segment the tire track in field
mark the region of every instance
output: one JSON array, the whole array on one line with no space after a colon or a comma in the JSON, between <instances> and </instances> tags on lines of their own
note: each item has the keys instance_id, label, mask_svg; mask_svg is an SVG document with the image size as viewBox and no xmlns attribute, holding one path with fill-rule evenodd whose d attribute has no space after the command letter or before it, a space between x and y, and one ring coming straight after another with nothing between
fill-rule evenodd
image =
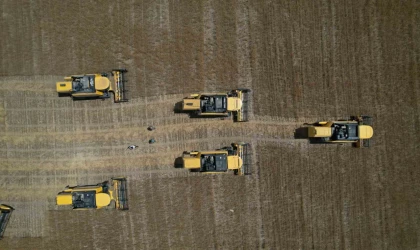
<instances>
[{"instance_id":1,"label":"tire track in field","mask_svg":"<svg viewBox=\"0 0 420 250\"><path fill-rule=\"evenodd\" d=\"M168 170L173 174L170 174L174 177L189 175L200 175L186 171L179 171L169 168L170 169L157 170L143 170L139 172L138 170L124 171L124 169L117 169L118 174L128 175L130 179L134 179L132 175L140 176L154 174L154 178L163 178L163 174L167 176ZM45 172L37 176L33 171L28 171L28 175L12 175L11 178L20 178L25 179L31 176L31 180L38 182L37 179L44 180L48 179L49 176L54 176L55 179L60 179L71 180L75 181L80 179L80 172L59 174L59 169L57 169L53 172ZM29 199L32 197L37 197L45 199L51 199L51 192L47 194L49 190L56 190L69 183L64 184L62 181L60 183L45 185L47 184L42 184L43 188L38 189L36 192L26 193L19 198ZM112 174L108 172L94 173L89 172L85 179L91 179L95 177L105 177L101 179L106 179ZM219 141L230 141L240 139L243 137L227 137L223 138L219 138ZM19 186L15 186L10 193L7 192L3 194L7 197L14 195L19 188ZM203 140L201 139L196 139L189 141L185 141L186 144L199 143ZM218 218L222 217L227 215L221 215L226 211L218 211L217 209ZM169 141L164 144L173 145L177 145L177 141ZM162 158L166 158L165 156L159 153L155 153L156 157L163 156ZM250 124L252 123L246 125L252 125L256 127L260 130L262 128L256 124ZM238 124L228 123L231 125L231 129L236 129L234 126ZM79 160L82 162L89 162L89 158ZM105 161L110 161L113 157L105 158ZM270 139L276 141L281 141L281 139ZM268 138L261 138L257 140L265 140ZM25 190L29 185L24 185ZM213 144L217 144L215 140L213 140ZM33 160L30 160L30 164L33 164ZM47 204L53 205L53 201ZM153 156L148 156L151 158L156 158ZM40 161L45 163L45 159ZM222 196L218 196L216 197L223 198ZM138 162L134 160L134 164ZM5 178L10 177L6 175ZM145 145L144 148L148 148ZM23 168L27 170L27 167Z\"/></svg>"},{"instance_id":2,"label":"tire track in field","mask_svg":"<svg viewBox=\"0 0 420 250\"><path fill-rule=\"evenodd\" d=\"M144 99L140 100L130 100L129 102L121 104L114 104L112 100L108 99L111 103L112 104L106 103L110 105L104 105L95 107L95 111L107 111L115 109L128 109L133 107L140 108L144 106L162 104L172 104L172 106L177 102L183 99L184 95L177 95L177 97L166 98L163 96L159 96L150 100L146 102ZM11 107L6 106L7 110L12 112L27 111L33 112L36 111L59 111L59 112L63 111L63 107L54 107L46 109L45 107L21 107L9 106ZM25 97L26 100L30 100L36 102L40 102L44 101L45 97L41 96L42 97ZM80 111L85 110L86 106L73 107L70 104L67 108L73 111ZM59 99L63 99L63 103L75 103L69 98L65 101L66 97ZM108 100L89 100L92 102L98 101L101 102L107 102ZM57 97L54 97L54 100L57 100ZM159 99L163 97L165 99ZM173 112L173 110L169 110Z\"/></svg>"},{"instance_id":3,"label":"tire track in field","mask_svg":"<svg viewBox=\"0 0 420 250\"><path fill-rule=\"evenodd\" d=\"M11 185L13 191L2 193L7 197L13 197L18 189L26 190L32 186L43 186L33 192L22 192L19 200L26 199L30 205L33 197L50 200L65 185L85 180L84 183L95 183L88 181L95 178L106 179L116 174L121 175L126 175L131 179L135 176L142 176L153 175L154 179L168 177L169 173L174 177L193 175L200 175L186 171L181 171L171 168L160 170L149 170L167 164L171 164L177 154L172 152L176 149L180 154L188 144L191 148L194 144L201 149L209 149L208 145L216 145L223 141L241 140L245 137L252 136L254 141L268 140L273 141L292 140L274 137L295 126L296 122L283 122L287 125L277 126L273 121L238 124L231 121L221 121L217 119L190 120L187 116L181 120L177 120L180 124L162 126L162 128L150 133L146 131L142 133L136 128L130 130L114 128L92 133L88 131L80 133L64 132L57 132L50 135L52 139L48 139L41 132L34 135L30 133L19 134L13 133L17 147L23 143L28 148L23 150L18 148L9 147L7 154L27 154L28 159L14 161L13 158L8 158L9 170L17 167L24 169L41 169L38 175L35 171L28 171L28 174L19 175L1 174L8 179L31 179L31 183L24 184L22 189L20 185ZM144 152L145 156L134 157L130 156L118 157L118 154L104 157L102 155L112 154L116 147L120 146L125 148L124 140L135 138L148 138L150 134L157 138L158 142L151 147L142 145L137 152ZM128 168L120 168L104 171L119 163L136 165L140 161L149 166L148 170ZM55 147L53 157L48 156L49 146L43 147L44 140L62 144L61 148ZM74 152L85 152L78 157L65 157L60 158L59 154L65 154L68 149ZM215 210L218 220L226 216L225 211ZM172 123L172 117L168 118L156 118L164 124ZM102 144L107 141L118 142L116 146L107 146ZM32 153L41 153L48 152L37 160ZM99 143L102 151L92 152L97 146L90 143ZM55 171L43 171L42 166L46 164ZM65 164L62 173L59 164L71 161L70 166ZM187 134L183 137L170 137L173 133ZM45 235L40 232L32 232L28 234L34 236ZM35 225L46 226L38 220L44 217L39 216ZM223 134L230 135L222 137L219 129L224 125ZM55 181L46 181L53 175ZM224 197L219 195L215 197L220 201ZM55 205L53 201L49 201L47 206ZM69 167L73 170L69 173L65 171ZM25 222L27 217L18 216ZM188 130L198 133L190 135ZM168 152L158 153L164 149ZM92 167L89 162L95 162ZM107 133L107 137L100 136ZM101 172L94 173L101 168ZM27 139L33 137L32 141ZM29 232L24 232L25 236Z\"/></svg>"},{"instance_id":4,"label":"tire track in field","mask_svg":"<svg viewBox=\"0 0 420 250\"><path fill-rule=\"evenodd\" d=\"M54 171L52 170L37 174L30 173L26 174L19 173L6 176L8 177L12 177L18 182L27 180L29 175L36 180L33 180L42 184L35 189L27 190L27 186L23 186L21 182L20 184L6 182L10 188L2 192L2 202L19 203L26 203L28 200L37 199L38 203L43 203L42 199L55 200L55 194L64 189L66 185L78 185L98 183L109 179L116 176L111 173L103 172L89 173L88 176L90 181L79 180L80 173L72 171L70 173L66 173L66 171ZM122 170L119 172L120 176L126 176L129 182L143 178L150 175L157 175L153 178L163 178L163 179L194 176L199 176L201 173L194 173L184 169L176 169L172 167L166 167L168 168L155 169L157 168L139 171L134 169ZM64 183L54 182L56 183L48 183L44 181L48 178L48 176L55 176L56 179L67 179L68 181ZM19 196L15 196L17 192L19 192ZM55 190L57 192L51 192L51 190ZM97 181L92 181L93 179Z\"/></svg>"},{"instance_id":5,"label":"tire track in field","mask_svg":"<svg viewBox=\"0 0 420 250\"><path fill-rule=\"evenodd\" d=\"M137 138L138 141L143 141L143 145L138 148L137 152L145 153L156 152L161 149L179 151L186 144L194 143L199 144L213 137L218 138L212 141L220 141L236 137L237 140L243 140L246 138L252 138L252 140L289 141L293 143L295 141L289 133L296 127L292 125L279 126L271 125L263 126L257 123L253 124L252 123L241 125L226 123L225 129L221 129L215 122L212 126L199 124L188 127L180 126L175 130L173 129L161 130L155 133L149 134L137 131L125 132L124 136L120 136L116 133L107 137L108 143L104 145L104 138L99 135L89 136L85 135L79 139L71 135L67 138L64 136L54 137L45 143L45 137L37 137L30 141L26 141L19 138L15 138L15 144L8 143L6 149L0 149L0 152L6 152L9 160L14 159L24 159L28 157L43 161L52 158L58 161L66 161L75 158L78 154L82 156L81 160L106 159L110 159L121 154L127 156L127 142L133 142L132 138ZM156 138L157 143L150 145L145 144L150 137ZM52 152L50 147L54 144L55 148ZM67 154L66 153L74 156L62 156ZM45 148L37 145L46 145ZM110 155L104 157L103 154Z\"/></svg>"},{"instance_id":6,"label":"tire track in field","mask_svg":"<svg viewBox=\"0 0 420 250\"><path fill-rule=\"evenodd\" d=\"M175 158L181 156L184 150L209 150L228 145L235 141L250 141L254 147L260 142L267 141L278 143L299 143L292 138L293 129L302 122L291 120L274 120L267 117L255 117L251 115L254 119L247 123L234 123L230 120L210 119L190 119L187 114L173 114L173 105L186 95L159 96L135 99L121 105L110 102L74 102L69 99L56 98L54 91L45 91L45 84L35 85L43 90L37 91L30 87L34 85L23 84L17 85L20 90L7 97L8 91L4 92L5 110L8 114L4 133L0 138L0 142L7 146L0 148L0 153L8 157L2 164L4 171L0 171L1 183L7 183L9 190L1 194L6 198L5 202L31 205L33 200L44 200L39 210L44 208L55 209L54 195L68 184L90 184L103 181L113 176L126 175L131 183L141 180L148 176L154 180L162 179L164 181L191 176L203 177L202 175L173 167ZM206 217L207 223L214 219L220 229L226 233L233 233L229 226L220 224L224 219L231 218L238 222L247 221L245 227L259 222L258 216L253 220L245 220L240 216L252 216L260 206L256 204L242 215L220 208L228 206L239 206L243 198L255 203L259 191L252 188L259 183L256 175L245 178L236 188L249 190L249 194L241 194L239 200L225 201L223 194L231 189L222 175L214 181L214 187L220 187L213 196L214 215ZM16 223L19 227L30 218L37 218L26 228L37 228L47 226L41 221L47 215L42 212L43 216L35 217L20 215L16 217L23 223ZM10 233L28 236L46 236L45 232L27 231L21 232L13 226ZM134 151L127 151L125 146L134 141L141 142L138 149ZM94 109L97 114L94 118L80 116L84 111ZM154 137L158 143L151 145L145 144L150 137ZM152 124L158 128L152 132L146 131L146 126ZM35 121L46 113L50 113L52 118ZM22 124L16 116L26 117ZM45 132L50 126L55 128L47 132ZM164 210L167 217L172 214ZM51 104L41 104L46 101ZM138 167L140 161L142 166Z\"/></svg>"},{"instance_id":7,"label":"tire track in field","mask_svg":"<svg viewBox=\"0 0 420 250\"><path fill-rule=\"evenodd\" d=\"M215 140L214 138L212 143L215 147L209 147L199 139L185 142L185 146L177 146L177 142L172 142L171 145L175 145L177 150L168 150L164 147L154 148L145 153L131 152L126 155L119 155L117 154L109 156L84 156L77 158L77 154L75 157L61 158L8 158L6 162L3 165L8 172L20 171L28 168L26 164L30 165L32 169L43 170L52 168L58 170L63 169L67 169L70 167L78 169L83 169L106 168L111 165L118 163L122 159L124 160L124 164L120 163L119 165L124 165L137 164L140 159L143 163L143 167L149 167L149 162L162 166L172 165L176 157L182 156L182 152L188 150L209 150L218 148L224 146L230 145L231 142L243 141L243 137L221 137ZM271 139L257 138L259 139L245 140L252 144L264 143L269 142L274 143L291 144L308 143L303 140L297 141L293 139Z\"/></svg>"},{"instance_id":8,"label":"tire track in field","mask_svg":"<svg viewBox=\"0 0 420 250\"><path fill-rule=\"evenodd\" d=\"M78 131L68 131L58 130L48 132L48 135L59 136L66 138L66 136L73 138L76 137L81 137L86 138L86 136L96 137L102 134L113 134L117 133L120 134L126 131L130 132L135 130L142 131L147 134L151 134L150 132L146 132L146 124L161 124L160 126L156 125L158 131L169 128L175 128L184 126L213 125L217 125L222 126L238 124L237 126L249 126L250 124L265 125L275 125L279 126L288 125L293 126L301 125L306 122L311 122L308 120L297 121L290 119L272 119L263 116L261 117L257 116L259 120L255 120L239 125L241 123L233 123L230 119L226 120L221 120L217 118L212 118L190 119L187 114L182 114L178 115L160 117L151 120L155 122L144 123L139 126L133 127L137 121L133 121L118 123L121 125L133 125L130 127L116 127L104 129L99 127L93 131L84 130ZM32 140L38 137L44 137L46 133L44 132L32 132L23 134L20 132L11 132L7 131L6 135L0 136L0 140L7 140L15 138L24 137ZM88 125L86 127L94 127L100 125L94 124ZM114 123L101 123L101 126L109 125ZM64 127L70 127L74 125L69 124L60 126ZM138 128L144 126L141 130ZM24 128L24 125L20 126ZM34 126L40 126L39 124Z\"/></svg>"}]
</instances>

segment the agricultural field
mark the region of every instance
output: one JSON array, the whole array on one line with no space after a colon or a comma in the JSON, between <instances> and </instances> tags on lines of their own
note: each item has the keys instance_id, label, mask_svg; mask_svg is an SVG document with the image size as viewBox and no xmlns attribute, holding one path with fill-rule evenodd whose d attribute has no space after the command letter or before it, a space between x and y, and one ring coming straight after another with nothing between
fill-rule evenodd
<instances>
[{"instance_id":1,"label":"agricultural field","mask_svg":"<svg viewBox=\"0 0 420 250\"><path fill-rule=\"evenodd\" d=\"M167 1L163 0L55 1L2 0L0 6L0 201L15 208L0 245L0 249L345 249L416 249L420 248L420 46L420 3L416 1L266 1L234 0ZM174 112L174 105L189 94L200 92L227 91L237 88L251 88L250 122L234 123L229 119L190 119L187 114ZM294 137L295 130L304 124L329 119L344 119L361 113L374 117L373 147L357 149L347 145L316 145ZM117 176L127 176L130 208L127 212L110 209L75 211L56 208L55 195L68 185L95 184ZM78 101L56 96L55 83L68 75L109 71L114 68L126 68L130 102L114 104L111 99ZM175 167L175 160L183 151L216 149L239 141L249 142L251 146L252 175L236 176L231 173L214 175L195 173ZM130 144L140 145L136 150L126 150ZM156 138L156 144L148 144L149 138ZM147 131L148 125L154 125L157 130Z\"/></svg>"}]
</instances>

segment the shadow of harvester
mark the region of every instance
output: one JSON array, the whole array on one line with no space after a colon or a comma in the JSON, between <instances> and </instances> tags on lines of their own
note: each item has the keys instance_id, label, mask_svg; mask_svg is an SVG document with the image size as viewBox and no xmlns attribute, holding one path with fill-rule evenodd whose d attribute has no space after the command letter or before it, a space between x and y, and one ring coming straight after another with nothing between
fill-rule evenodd
<instances>
[{"instance_id":1,"label":"shadow of harvester","mask_svg":"<svg viewBox=\"0 0 420 250\"><path fill-rule=\"evenodd\" d=\"M182 109L183 102L181 101L180 101L176 103L175 104L173 109L174 113L184 113Z\"/></svg>"},{"instance_id":2,"label":"shadow of harvester","mask_svg":"<svg viewBox=\"0 0 420 250\"><path fill-rule=\"evenodd\" d=\"M183 168L183 158L181 157L177 157L174 162L174 167L177 168Z\"/></svg>"},{"instance_id":3,"label":"shadow of harvester","mask_svg":"<svg viewBox=\"0 0 420 250\"><path fill-rule=\"evenodd\" d=\"M308 139L308 128L306 127L299 127L301 128L297 128L294 133L294 138L297 139Z\"/></svg>"}]
</instances>

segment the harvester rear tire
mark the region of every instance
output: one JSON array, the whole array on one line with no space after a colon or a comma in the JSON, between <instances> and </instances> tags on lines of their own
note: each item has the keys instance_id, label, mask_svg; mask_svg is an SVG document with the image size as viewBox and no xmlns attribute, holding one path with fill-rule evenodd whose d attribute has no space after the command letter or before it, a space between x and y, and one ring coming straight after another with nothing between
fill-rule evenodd
<instances>
[{"instance_id":1,"label":"harvester rear tire","mask_svg":"<svg viewBox=\"0 0 420 250\"><path fill-rule=\"evenodd\" d=\"M127 69L114 69L111 71L119 71L124 73L128 72Z\"/></svg>"},{"instance_id":2,"label":"harvester rear tire","mask_svg":"<svg viewBox=\"0 0 420 250\"><path fill-rule=\"evenodd\" d=\"M252 92L251 91L251 89L242 88L239 88L235 90L242 91L244 93Z\"/></svg>"}]
</instances>

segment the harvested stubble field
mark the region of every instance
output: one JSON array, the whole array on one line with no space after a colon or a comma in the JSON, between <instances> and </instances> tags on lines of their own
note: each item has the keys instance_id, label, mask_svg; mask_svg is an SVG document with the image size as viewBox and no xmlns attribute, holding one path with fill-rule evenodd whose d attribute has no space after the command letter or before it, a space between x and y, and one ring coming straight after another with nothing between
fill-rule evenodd
<instances>
[{"instance_id":1,"label":"harvested stubble field","mask_svg":"<svg viewBox=\"0 0 420 250\"><path fill-rule=\"evenodd\" d=\"M419 1L245 1L164 1L27 1L5 0L0 3L0 188L0 202L15 207L0 249L324 249L418 249L420 245L420 149L420 14ZM190 93L233 89L239 87L252 88L250 122L241 124L219 119L189 119L187 115L172 112L174 104ZM367 150L335 145L311 145L305 140L294 140L293 131L307 121L346 118L354 113L374 116L374 145ZM231 175L203 175L174 168L174 160L185 150L218 148L236 141L246 141L252 144L253 175L243 177ZM114 176L128 176L130 210L73 211L57 209L54 196L67 185L98 183ZM115 104L111 100L73 101L68 98L57 98L55 82L70 74L95 73L123 67L128 69L129 103ZM125 150L130 143L140 145L136 151ZM157 144L146 144L150 137L156 138ZM151 133L145 129L153 124L157 129Z\"/></svg>"}]
</instances>

